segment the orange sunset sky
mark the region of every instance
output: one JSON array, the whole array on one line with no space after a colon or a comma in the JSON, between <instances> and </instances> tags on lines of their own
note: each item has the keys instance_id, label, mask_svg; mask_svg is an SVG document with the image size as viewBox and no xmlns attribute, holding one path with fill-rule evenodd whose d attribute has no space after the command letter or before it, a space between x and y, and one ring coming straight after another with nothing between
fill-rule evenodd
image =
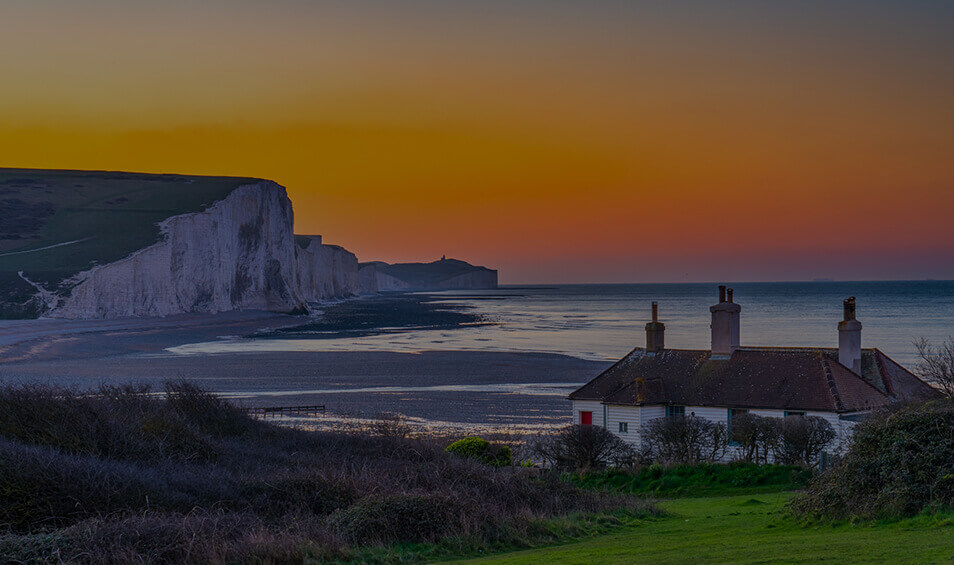
<instances>
[{"instance_id":1,"label":"orange sunset sky","mask_svg":"<svg viewBox=\"0 0 954 565\"><path fill-rule=\"evenodd\" d=\"M670 2L529 0L351 1L5 1L0 7L0 166L124 170L265 177L286 186L295 206L297 233L320 233L366 260L434 260L443 254L498 268L502 283L840 279L954 278L954 2Z\"/></svg>"}]
</instances>

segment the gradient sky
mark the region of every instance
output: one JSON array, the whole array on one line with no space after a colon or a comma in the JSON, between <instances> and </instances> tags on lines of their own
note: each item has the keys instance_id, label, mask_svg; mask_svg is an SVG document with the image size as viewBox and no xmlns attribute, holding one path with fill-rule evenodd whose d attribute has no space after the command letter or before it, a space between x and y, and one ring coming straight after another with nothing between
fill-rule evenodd
<instances>
[{"instance_id":1,"label":"gradient sky","mask_svg":"<svg viewBox=\"0 0 954 565\"><path fill-rule=\"evenodd\" d=\"M499 268L502 283L840 279L954 278L954 1L667 2L531 0L273 1L5 0L0 7L0 166L124 170L266 177L286 186L295 205L297 233L320 233L366 260L432 260L443 254Z\"/></svg>"}]
</instances>

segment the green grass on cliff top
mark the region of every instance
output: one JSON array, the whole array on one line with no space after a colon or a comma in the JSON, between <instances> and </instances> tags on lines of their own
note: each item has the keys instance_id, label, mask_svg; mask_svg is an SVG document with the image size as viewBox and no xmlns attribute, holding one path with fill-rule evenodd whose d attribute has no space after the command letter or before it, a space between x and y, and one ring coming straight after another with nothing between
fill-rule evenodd
<instances>
[{"instance_id":1,"label":"green grass on cliff top","mask_svg":"<svg viewBox=\"0 0 954 565\"><path fill-rule=\"evenodd\" d=\"M159 234L157 223L171 216L198 211L225 197L237 187L258 180L249 178L143 174L121 172L0 169L0 279L6 279L22 270L31 279L50 284L97 264L113 262L157 241ZM78 240L82 241L45 250L31 251Z\"/></svg>"},{"instance_id":2,"label":"green grass on cliff top","mask_svg":"<svg viewBox=\"0 0 954 565\"><path fill-rule=\"evenodd\" d=\"M891 523L801 523L786 515L784 506L793 493L676 499L659 504L670 515L628 527L611 534L597 536L562 545L500 554L473 560L466 563L534 564L539 563L619 564L640 563L666 564L697 563L949 563L954 562L954 520L950 515L922 516Z\"/></svg>"}]
</instances>

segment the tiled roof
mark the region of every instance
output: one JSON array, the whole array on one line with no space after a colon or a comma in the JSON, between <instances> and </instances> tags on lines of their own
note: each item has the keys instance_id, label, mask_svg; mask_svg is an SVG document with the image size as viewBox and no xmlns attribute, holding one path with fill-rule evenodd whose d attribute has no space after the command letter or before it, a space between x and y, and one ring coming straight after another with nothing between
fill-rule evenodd
<instances>
[{"instance_id":1,"label":"tiled roof","mask_svg":"<svg viewBox=\"0 0 954 565\"><path fill-rule=\"evenodd\" d=\"M594 379L570 395L572 400L598 400L610 404L666 404L847 412L867 410L901 400L926 398L938 395L935 390L876 349L865 349L862 354L862 376L858 375L839 363L837 349L821 348L741 348L725 359L713 358L708 350L667 350L648 355L641 349L635 350Z\"/></svg>"}]
</instances>

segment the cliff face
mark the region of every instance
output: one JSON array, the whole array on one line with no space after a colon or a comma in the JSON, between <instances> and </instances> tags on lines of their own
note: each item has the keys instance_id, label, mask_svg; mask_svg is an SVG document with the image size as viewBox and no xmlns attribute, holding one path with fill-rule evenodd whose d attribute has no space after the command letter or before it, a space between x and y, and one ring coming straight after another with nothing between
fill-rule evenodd
<instances>
[{"instance_id":1,"label":"cliff face","mask_svg":"<svg viewBox=\"0 0 954 565\"><path fill-rule=\"evenodd\" d=\"M322 244L321 235L307 236L295 236L296 243L297 281L298 288L306 301L313 302L325 299L360 295L358 260L354 254L339 246Z\"/></svg>"},{"instance_id":2,"label":"cliff face","mask_svg":"<svg viewBox=\"0 0 954 565\"><path fill-rule=\"evenodd\" d=\"M406 282L396 278L385 272L388 266L386 263L379 262L361 264L359 271L360 289L363 294L371 294L383 291L401 291L410 289L412 286Z\"/></svg>"},{"instance_id":3,"label":"cliff face","mask_svg":"<svg viewBox=\"0 0 954 565\"><path fill-rule=\"evenodd\" d=\"M292 207L284 188L272 182L263 181L238 187L225 198L201 212L174 216L160 223L162 238L160 242L142 249L123 259L81 272L68 282L73 286L70 295L60 301L45 315L68 318L102 318L132 316L160 316L185 312L213 313L237 309L259 309L273 311L290 311L302 309L307 301L298 283Z\"/></svg>"}]
</instances>

